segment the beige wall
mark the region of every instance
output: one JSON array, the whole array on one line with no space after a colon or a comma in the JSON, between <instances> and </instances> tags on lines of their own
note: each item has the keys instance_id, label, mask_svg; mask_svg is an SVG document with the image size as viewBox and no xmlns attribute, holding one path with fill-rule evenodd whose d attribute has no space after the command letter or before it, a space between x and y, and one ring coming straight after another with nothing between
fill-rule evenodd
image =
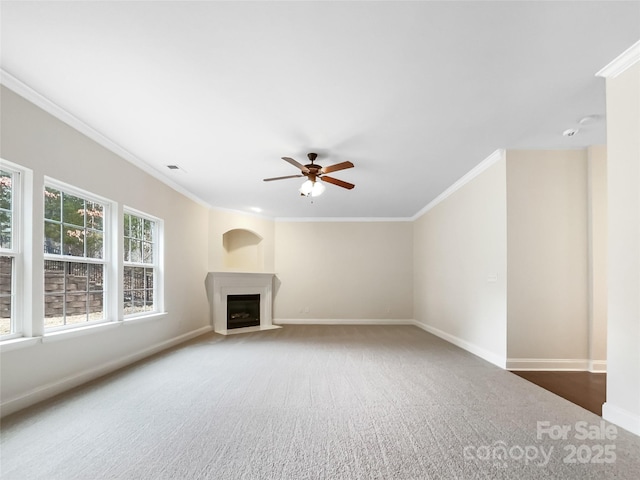
<instances>
[{"instance_id":1,"label":"beige wall","mask_svg":"<svg viewBox=\"0 0 640 480\"><path fill-rule=\"evenodd\" d=\"M587 183L587 154L583 149L562 151L507 151L507 166L508 308L508 356L510 360L551 360L556 359L585 361L588 357L588 322ZM547 367L562 368L562 363ZM567 363L567 368L574 367Z\"/></svg>"},{"instance_id":2,"label":"beige wall","mask_svg":"<svg viewBox=\"0 0 640 480\"><path fill-rule=\"evenodd\" d=\"M602 370L606 369L606 275L603 271L606 261L606 152L603 146L581 150L533 151L506 151L506 157L460 188L417 220L414 227L414 317L427 329L495 363L518 369L557 369Z\"/></svg>"},{"instance_id":3,"label":"beige wall","mask_svg":"<svg viewBox=\"0 0 640 480\"><path fill-rule=\"evenodd\" d=\"M606 80L607 110L607 147L608 169L609 215L608 281L608 349L607 401L603 408L603 417L640 435L640 62L617 76Z\"/></svg>"},{"instance_id":4,"label":"beige wall","mask_svg":"<svg viewBox=\"0 0 640 480\"><path fill-rule=\"evenodd\" d=\"M211 209L209 213L208 226L208 271L243 271L274 272L274 220L238 212L219 209ZM230 258L225 250L223 239L224 234L235 229L242 229L247 230L262 238L257 252L250 253L246 251L238 253L238 258ZM246 256L257 254L258 268L252 268L251 263Z\"/></svg>"},{"instance_id":5,"label":"beige wall","mask_svg":"<svg viewBox=\"0 0 640 480\"><path fill-rule=\"evenodd\" d=\"M592 146L587 149L587 170L588 184L587 188L588 204L588 253L589 271L588 276L589 320L588 331L589 335L588 356L591 364L589 370L594 371L606 371L607 319L607 173L606 146Z\"/></svg>"},{"instance_id":6,"label":"beige wall","mask_svg":"<svg viewBox=\"0 0 640 480\"><path fill-rule=\"evenodd\" d=\"M116 202L120 213L124 205L164 219L165 232L165 314L145 322L129 322L78 337L71 335L57 341L44 341L18 350L2 351L1 366L3 414L84 381L135 360L157 347L164 348L172 342L208 326L208 307L204 285L206 275L207 237L208 209L193 202L9 90L1 87L1 158L33 170L33 218L42 218L42 194L45 175ZM37 335L42 334L43 230L41 222L33 222L33 263L26 273L31 276L31 286L34 293L33 314L25 318L27 329Z\"/></svg>"},{"instance_id":7,"label":"beige wall","mask_svg":"<svg viewBox=\"0 0 640 480\"><path fill-rule=\"evenodd\" d=\"M274 304L274 319L276 323L294 320L359 320L412 319L412 222L295 222L277 221L275 225L275 269L277 277Z\"/></svg>"},{"instance_id":8,"label":"beige wall","mask_svg":"<svg viewBox=\"0 0 640 480\"><path fill-rule=\"evenodd\" d=\"M501 159L416 220L414 226L414 318L431 331L503 367L506 357L506 281L506 193L505 160Z\"/></svg>"}]
</instances>

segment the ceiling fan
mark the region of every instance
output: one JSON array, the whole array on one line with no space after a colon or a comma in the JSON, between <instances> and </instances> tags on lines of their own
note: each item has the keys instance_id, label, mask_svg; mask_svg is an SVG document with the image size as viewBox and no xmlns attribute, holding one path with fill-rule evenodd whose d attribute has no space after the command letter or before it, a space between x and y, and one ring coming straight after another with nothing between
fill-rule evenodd
<instances>
[{"instance_id":1,"label":"ceiling fan","mask_svg":"<svg viewBox=\"0 0 640 480\"><path fill-rule=\"evenodd\" d=\"M309 195L314 196L320 195L324 190L325 186L317 182L318 179L341 187L347 189L353 189L356 185L325 175L333 172L354 167L353 163L349 161L342 162L328 167L323 167L314 163L317 157L317 153L308 153L310 164L304 165L289 157L282 157L282 159L301 170L301 174L269 178L264 179L264 181L270 181L293 178L307 177L307 181L305 181L300 189L301 194L307 196Z\"/></svg>"}]
</instances>

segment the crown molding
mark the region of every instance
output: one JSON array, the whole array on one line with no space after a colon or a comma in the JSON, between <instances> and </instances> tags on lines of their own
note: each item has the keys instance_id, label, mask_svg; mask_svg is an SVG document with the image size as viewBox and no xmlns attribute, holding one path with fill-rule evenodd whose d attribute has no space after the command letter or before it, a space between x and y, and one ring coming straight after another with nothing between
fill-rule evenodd
<instances>
[{"instance_id":1,"label":"crown molding","mask_svg":"<svg viewBox=\"0 0 640 480\"><path fill-rule=\"evenodd\" d=\"M640 61L640 40L639 40L594 75L599 77L610 78L615 78L635 64Z\"/></svg>"},{"instance_id":2,"label":"crown molding","mask_svg":"<svg viewBox=\"0 0 640 480\"><path fill-rule=\"evenodd\" d=\"M35 90L2 68L0 68L0 83L12 91L76 130L97 143L166 185L195 202L207 208L212 208L209 204L170 179L150 165L139 158L83 121Z\"/></svg>"},{"instance_id":3,"label":"crown molding","mask_svg":"<svg viewBox=\"0 0 640 480\"><path fill-rule=\"evenodd\" d=\"M462 177L454 183L442 193L424 207L412 217L408 220L415 221L454 193L497 162L505 158L505 149L499 149L495 151Z\"/></svg>"}]
</instances>

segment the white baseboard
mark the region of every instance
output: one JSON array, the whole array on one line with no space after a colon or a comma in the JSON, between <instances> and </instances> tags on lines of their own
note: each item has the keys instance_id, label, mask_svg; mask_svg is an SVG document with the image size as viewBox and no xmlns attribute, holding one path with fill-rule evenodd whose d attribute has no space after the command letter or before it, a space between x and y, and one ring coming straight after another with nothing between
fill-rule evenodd
<instances>
[{"instance_id":1,"label":"white baseboard","mask_svg":"<svg viewBox=\"0 0 640 480\"><path fill-rule=\"evenodd\" d=\"M508 358L506 367L508 370L519 371L588 371L594 373L606 373L606 360L570 359L543 359L521 358Z\"/></svg>"},{"instance_id":2,"label":"white baseboard","mask_svg":"<svg viewBox=\"0 0 640 480\"><path fill-rule=\"evenodd\" d=\"M0 417L6 416L88 382L150 356L213 330L209 325L178 336L129 355L107 363L61 379L57 381L38 387L11 399L5 401L0 404Z\"/></svg>"},{"instance_id":3,"label":"white baseboard","mask_svg":"<svg viewBox=\"0 0 640 480\"><path fill-rule=\"evenodd\" d=\"M297 324L302 325L413 325L416 323L411 319L274 319L273 324L283 325L290 324L295 325Z\"/></svg>"},{"instance_id":4,"label":"white baseboard","mask_svg":"<svg viewBox=\"0 0 640 480\"><path fill-rule=\"evenodd\" d=\"M589 360L589 366L588 371L592 373L606 373L607 371L607 361L605 360Z\"/></svg>"},{"instance_id":5,"label":"white baseboard","mask_svg":"<svg viewBox=\"0 0 640 480\"><path fill-rule=\"evenodd\" d=\"M606 420L636 435L640 436L640 415L631 412L611 404L610 402L605 402L602 407L602 417Z\"/></svg>"},{"instance_id":6,"label":"white baseboard","mask_svg":"<svg viewBox=\"0 0 640 480\"><path fill-rule=\"evenodd\" d=\"M506 358L492 352L467 341L431 326L423 324L414 320L412 324L461 348L497 366L504 369L506 365Z\"/></svg>"}]
</instances>

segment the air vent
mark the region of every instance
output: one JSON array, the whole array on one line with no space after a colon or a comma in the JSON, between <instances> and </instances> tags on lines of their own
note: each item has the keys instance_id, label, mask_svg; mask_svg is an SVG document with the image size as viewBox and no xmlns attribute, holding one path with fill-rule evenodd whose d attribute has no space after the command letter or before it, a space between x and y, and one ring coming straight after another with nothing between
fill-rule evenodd
<instances>
[{"instance_id":1,"label":"air vent","mask_svg":"<svg viewBox=\"0 0 640 480\"><path fill-rule=\"evenodd\" d=\"M186 174L187 172L180 166L176 164L168 164L170 165L166 165L166 168L172 171L172 173L182 174Z\"/></svg>"}]
</instances>

